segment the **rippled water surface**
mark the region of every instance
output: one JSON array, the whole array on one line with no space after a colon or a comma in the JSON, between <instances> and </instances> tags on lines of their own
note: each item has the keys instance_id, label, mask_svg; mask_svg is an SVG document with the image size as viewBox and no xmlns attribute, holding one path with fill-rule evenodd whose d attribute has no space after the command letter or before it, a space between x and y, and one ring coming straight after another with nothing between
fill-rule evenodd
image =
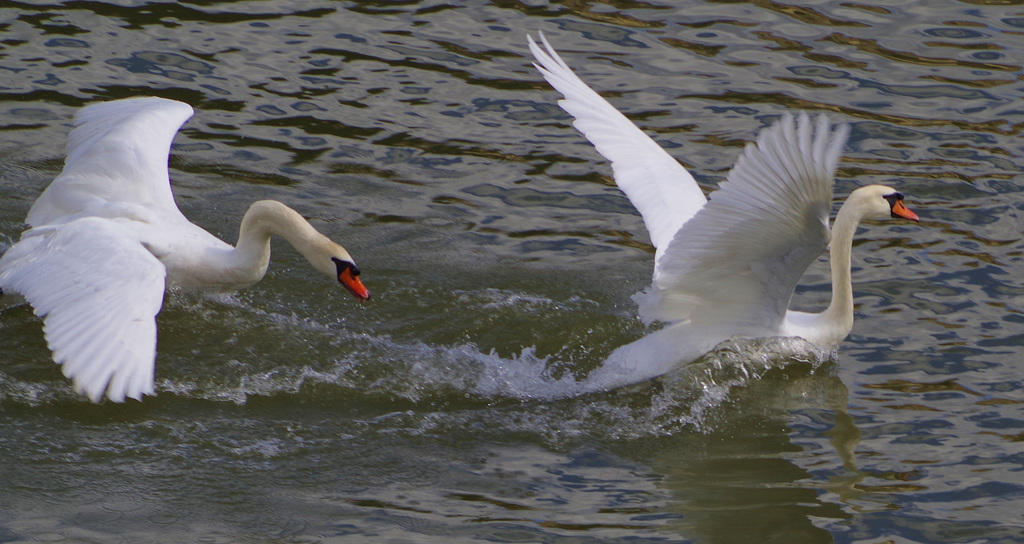
<instances>
[{"instance_id":1,"label":"rippled water surface","mask_svg":"<svg viewBox=\"0 0 1024 544\"><path fill-rule=\"evenodd\" d=\"M93 405L74 393L49 356L38 320L26 305L4 300L0 316L0 542L752 542L1019 542L1024 540L1024 263L1021 243L1024 9L1019 2L607 2L384 2L244 1L0 3L0 243L16 241L29 206L61 168L65 138L76 109L95 101L149 94L188 101L197 111L175 140L170 166L178 204L190 219L229 241L250 201L274 197L294 207L352 251L375 298L361 306L278 243L267 280L234 296L210 297L171 293L159 318L158 395L139 403ZM810 354L794 341L732 345L660 379L607 393L581 395L577 384L615 348L646 334L629 296L649 284L653 252L639 216L610 180L610 168L575 130L530 62L525 36L542 30L574 69L683 162L708 190L722 180L744 144L785 111L823 112L853 127L835 188L839 197L870 182L898 185L923 221L864 225L853 253L857 324L837 354ZM830 298L824 259L805 276L796 305L819 310Z\"/></svg>"}]
</instances>

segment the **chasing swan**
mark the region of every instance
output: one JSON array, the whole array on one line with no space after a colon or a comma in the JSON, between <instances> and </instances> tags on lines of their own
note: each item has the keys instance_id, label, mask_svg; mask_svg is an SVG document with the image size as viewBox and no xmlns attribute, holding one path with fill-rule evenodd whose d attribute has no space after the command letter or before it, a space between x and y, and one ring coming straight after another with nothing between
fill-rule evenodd
<instances>
[{"instance_id":1,"label":"chasing swan","mask_svg":"<svg viewBox=\"0 0 1024 544\"><path fill-rule=\"evenodd\" d=\"M160 311L166 287L225 292L251 285L263 278L269 263L271 234L285 238L319 271L343 284L357 299L366 300L371 296L359 278L360 271L346 250L315 230L300 214L276 200L254 202L242 219L237 246L232 247L186 219L175 204L166 166L173 137L193 112L189 104L148 96L90 105L80 110L69 138L64 169L30 208L26 221L31 228L0 259L0 289L22 294L44 320L44 333L54 358L77 391L97 403L104 394L116 403L154 393L154 365L156 346L156 315Z\"/></svg>"}]
</instances>

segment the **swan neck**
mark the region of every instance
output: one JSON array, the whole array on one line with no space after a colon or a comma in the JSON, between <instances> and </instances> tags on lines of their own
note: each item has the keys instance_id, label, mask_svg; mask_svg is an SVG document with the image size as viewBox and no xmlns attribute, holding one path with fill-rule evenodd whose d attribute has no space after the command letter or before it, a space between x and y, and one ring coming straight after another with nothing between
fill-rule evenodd
<instances>
[{"instance_id":1,"label":"swan neck","mask_svg":"<svg viewBox=\"0 0 1024 544\"><path fill-rule=\"evenodd\" d=\"M238 242L234 252L241 268L247 269L257 280L264 275L269 264L270 254L270 239L273 234L282 237L316 266L323 251L319 247L326 238L317 231L297 212L277 201L266 200L253 203L244 216L240 226Z\"/></svg>"},{"instance_id":2,"label":"swan neck","mask_svg":"<svg viewBox=\"0 0 1024 544\"><path fill-rule=\"evenodd\" d=\"M830 260L832 284L832 299L823 316L838 338L831 342L825 343L836 344L842 341L852 328L854 317L853 313L854 307L851 274L851 255L853 239L862 216L852 204L850 199L840 208L833 225L830 247Z\"/></svg>"}]
</instances>

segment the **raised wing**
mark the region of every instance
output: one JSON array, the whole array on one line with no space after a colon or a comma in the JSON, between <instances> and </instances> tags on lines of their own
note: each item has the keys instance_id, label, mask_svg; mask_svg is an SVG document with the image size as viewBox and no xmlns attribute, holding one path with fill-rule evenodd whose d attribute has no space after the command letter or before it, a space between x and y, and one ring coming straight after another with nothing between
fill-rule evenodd
<instances>
[{"instance_id":1,"label":"raised wing","mask_svg":"<svg viewBox=\"0 0 1024 544\"><path fill-rule=\"evenodd\" d=\"M623 115L576 76L541 33L544 51L528 36L530 49L537 61L535 65L549 83L565 97L558 104L575 118L573 125L594 145L599 153L611 162L615 181L641 214L653 244L657 248L656 263L660 259L668 243L681 226L703 207L707 200L694 178L660 146Z\"/></svg>"},{"instance_id":2,"label":"raised wing","mask_svg":"<svg viewBox=\"0 0 1024 544\"><path fill-rule=\"evenodd\" d=\"M652 288L636 296L642 318L648 322L655 320L718 324L726 323L738 334L774 332L782 323L796 285L806 268L827 248L830 239L829 214L835 170L849 131L845 124L832 131L825 115L818 117L816 130L807 114L801 114L798 125L789 114L761 133L756 145L749 144L719 190L711 194L709 203L675 235L656 267Z\"/></svg>"},{"instance_id":3,"label":"raised wing","mask_svg":"<svg viewBox=\"0 0 1024 544\"><path fill-rule=\"evenodd\" d=\"M165 283L165 267L116 221L87 217L65 225L31 230L0 258L0 288L22 294L44 320L44 332L55 361L63 366L63 373L73 381L76 390L97 403L105 393L112 401L121 402L127 397L138 399L144 394L153 394L156 329L155 317L162 305Z\"/></svg>"},{"instance_id":4,"label":"raised wing","mask_svg":"<svg viewBox=\"0 0 1024 544\"><path fill-rule=\"evenodd\" d=\"M61 218L87 212L92 215L109 216L125 215L123 209L142 210L177 210L170 187L167 165L171 142L179 128L194 112L189 105L176 101L152 97L111 101L87 106L79 111L67 145L67 155L63 171L32 206L26 221L34 227L53 223Z\"/></svg>"}]
</instances>

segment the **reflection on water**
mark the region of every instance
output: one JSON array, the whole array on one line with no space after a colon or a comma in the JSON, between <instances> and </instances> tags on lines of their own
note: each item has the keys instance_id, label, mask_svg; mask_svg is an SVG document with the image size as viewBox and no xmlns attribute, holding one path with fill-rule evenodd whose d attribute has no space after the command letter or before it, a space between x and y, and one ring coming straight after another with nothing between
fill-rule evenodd
<instances>
[{"instance_id":1,"label":"reflection on water","mask_svg":"<svg viewBox=\"0 0 1024 544\"><path fill-rule=\"evenodd\" d=\"M172 294L159 320L158 397L122 406L83 403L50 360L37 317L15 300L0 304L0 456L0 540L146 541L561 541L597 540L735 542L759 537L790 542L1016 542L1022 525L1020 331L1022 316L1020 84L1024 19L1014 5L819 2L800 6L781 3L404 3L400 2L4 3L0 15L0 244L13 241L32 202L61 168L64 139L75 109L94 101L148 93L186 101L198 110L176 140L171 165L177 199L185 215L228 241L251 200L280 198L357 254L375 300L358 307L313 275L290 248L277 247L269 276L260 286L225 299ZM640 218L612 183L609 168L576 131L530 63L524 36L543 30L574 69L682 161L709 190L722 180L746 141L786 110L824 111L853 128L837 181L838 197L870 182L897 185L923 217L918 226L865 225L854 249L856 328L838 352L800 360L764 356L766 345L730 346L660 379L608 393L585 393L586 378L612 350L645 334L629 297L650 282L652 251ZM829 302L827 265L810 269L794 304L818 311Z\"/></svg>"}]
</instances>

